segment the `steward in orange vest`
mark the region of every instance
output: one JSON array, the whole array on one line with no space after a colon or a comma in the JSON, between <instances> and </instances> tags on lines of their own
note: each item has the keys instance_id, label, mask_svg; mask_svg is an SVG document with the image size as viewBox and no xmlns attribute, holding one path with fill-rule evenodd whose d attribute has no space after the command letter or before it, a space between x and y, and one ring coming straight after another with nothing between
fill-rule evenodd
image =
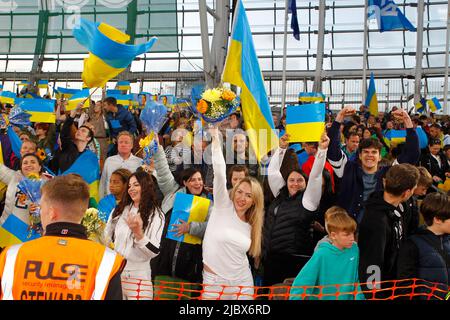
<instances>
[{"instance_id":1,"label":"steward in orange vest","mask_svg":"<svg viewBox=\"0 0 450 320\"><path fill-rule=\"evenodd\" d=\"M0 258L1 300L122 300L121 273L125 265L124 259L118 254L102 245L87 239L86 230L80 223L88 205L89 197L89 188L79 175L70 174L66 176L56 177L45 184L42 189L41 210L41 222L46 234L42 238L9 247L1 253Z\"/></svg>"}]
</instances>

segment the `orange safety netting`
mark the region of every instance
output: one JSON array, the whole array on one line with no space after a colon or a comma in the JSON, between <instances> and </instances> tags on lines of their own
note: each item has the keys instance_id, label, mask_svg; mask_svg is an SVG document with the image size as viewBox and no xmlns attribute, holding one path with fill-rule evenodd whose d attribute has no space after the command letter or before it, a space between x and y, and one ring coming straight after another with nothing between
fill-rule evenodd
<instances>
[{"instance_id":1,"label":"orange safety netting","mask_svg":"<svg viewBox=\"0 0 450 320\"><path fill-rule=\"evenodd\" d=\"M312 300L356 300L364 295L366 300L394 300L398 299L409 300L415 299L430 300L444 300L449 298L450 287L438 283L434 283L419 279L412 279L385 281L367 284L344 284L321 286L315 286L295 287L299 293L294 295L290 293L292 286L285 283L268 287L256 287L212 285L194 283L163 281L159 281L152 285L149 281L129 278L122 282L123 290L128 296L138 300L143 299L149 299L153 296L153 300L228 300L232 299L247 300L287 300L291 299Z\"/></svg>"}]
</instances>

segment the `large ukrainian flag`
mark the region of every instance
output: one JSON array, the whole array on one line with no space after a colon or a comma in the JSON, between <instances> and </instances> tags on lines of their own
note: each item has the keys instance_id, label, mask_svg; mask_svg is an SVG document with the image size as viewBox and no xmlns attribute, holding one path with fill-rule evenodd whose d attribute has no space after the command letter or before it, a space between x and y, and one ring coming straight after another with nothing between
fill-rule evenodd
<instances>
[{"instance_id":1,"label":"large ukrainian flag","mask_svg":"<svg viewBox=\"0 0 450 320\"><path fill-rule=\"evenodd\" d=\"M84 69L82 74L82 78L85 85L90 88L95 87L103 87L107 81L113 78L125 70L138 55L148 52L158 38L154 37L148 42L137 45L129 45L125 44L130 38L128 35L113 27L104 23L92 22L81 18L79 23L73 30L73 34L79 43L88 49L89 53L89 57L84 60Z\"/></svg>"},{"instance_id":2,"label":"large ukrainian flag","mask_svg":"<svg viewBox=\"0 0 450 320\"><path fill-rule=\"evenodd\" d=\"M286 112L286 132L290 135L289 142L314 142L319 141L325 127L325 106L324 102L319 104L311 104L296 106L288 106Z\"/></svg>"},{"instance_id":3,"label":"large ukrainian flag","mask_svg":"<svg viewBox=\"0 0 450 320\"><path fill-rule=\"evenodd\" d=\"M55 100L45 99L32 99L16 98L16 104L25 111L31 115L30 122L56 123L55 106Z\"/></svg>"},{"instance_id":4,"label":"large ukrainian flag","mask_svg":"<svg viewBox=\"0 0 450 320\"><path fill-rule=\"evenodd\" d=\"M245 126L249 139L258 161L272 149L278 145L278 138L274 130L274 125L267 95L265 90L264 83L253 42L250 28L244 7L241 0L238 0L234 19L230 45L222 77L223 81L240 87L242 91L240 96Z\"/></svg>"},{"instance_id":5,"label":"large ukrainian flag","mask_svg":"<svg viewBox=\"0 0 450 320\"><path fill-rule=\"evenodd\" d=\"M378 105L376 92L374 78L373 72L372 71L369 86L366 99L365 104L369 109L370 114L376 116L378 116Z\"/></svg>"},{"instance_id":6,"label":"large ukrainian flag","mask_svg":"<svg viewBox=\"0 0 450 320\"><path fill-rule=\"evenodd\" d=\"M193 244L201 244L202 240L198 237L187 234L183 234L182 236L178 237L175 236L176 232L172 231L172 224L180 224L182 219L185 222L204 222L206 219L211 201L205 198L183 193L178 192L176 194L168 231L167 234L167 238L178 241Z\"/></svg>"},{"instance_id":7,"label":"large ukrainian flag","mask_svg":"<svg viewBox=\"0 0 450 320\"><path fill-rule=\"evenodd\" d=\"M100 172L99 161L96 155L90 150L86 150L78 157L71 167L60 175L65 175L70 173L74 173L79 175L88 183L90 190L90 207L96 207L99 200L99 193L98 195ZM95 203L92 202L95 200Z\"/></svg>"}]
</instances>

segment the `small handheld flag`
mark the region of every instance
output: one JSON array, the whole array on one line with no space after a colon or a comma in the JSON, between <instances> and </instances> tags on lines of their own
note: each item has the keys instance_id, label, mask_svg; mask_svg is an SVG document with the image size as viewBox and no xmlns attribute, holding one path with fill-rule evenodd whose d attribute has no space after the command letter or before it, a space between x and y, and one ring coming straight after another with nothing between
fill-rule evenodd
<instances>
[{"instance_id":1,"label":"small handheld flag","mask_svg":"<svg viewBox=\"0 0 450 320\"><path fill-rule=\"evenodd\" d=\"M442 109L442 107L439 101L439 100L435 97L430 100L427 101L428 106L430 107L430 111L433 112L435 112L441 109Z\"/></svg>"},{"instance_id":2,"label":"small handheld flag","mask_svg":"<svg viewBox=\"0 0 450 320\"><path fill-rule=\"evenodd\" d=\"M286 133L290 134L289 142L312 142L319 141L325 126L325 106L324 102L319 104L311 104L296 106L288 106L286 112Z\"/></svg>"},{"instance_id":3,"label":"small handheld flag","mask_svg":"<svg viewBox=\"0 0 450 320\"><path fill-rule=\"evenodd\" d=\"M374 76L372 71L369 86L366 99L365 104L369 109L370 114L376 116L378 115L378 104L375 86Z\"/></svg>"}]
</instances>

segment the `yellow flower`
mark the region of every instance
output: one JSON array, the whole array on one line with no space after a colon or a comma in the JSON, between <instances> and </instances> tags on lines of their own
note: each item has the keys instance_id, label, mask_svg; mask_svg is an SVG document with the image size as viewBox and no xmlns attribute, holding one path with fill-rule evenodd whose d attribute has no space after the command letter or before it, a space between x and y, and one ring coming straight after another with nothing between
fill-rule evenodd
<instances>
[{"instance_id":1,"label":"yellow flower","mask_svg":"<svg viewBox=\"0 0 450 320\"><path fill-rule=\"evenodd\" d=\"M40 179L40 176L38 174L34 173L29 173L31 174L27 175L27 178L32 180L36 180Z\"/></svg>"},{"instance_id":2,"label":"yellow flower","mask_svg":"<svg viewBox=\"0 0 450 320\"><path fill-rule=\"evenodd\" d=\"M222 91L223 90L214 88L215 89L209 89L204 92L203 91L202 98L205 100L211 102L215 102L220 100L222 95Z\"/></svg>"},{"instance_id":3,"label":"yellow flower","mask_svg":"<svg viewBox=\"0 0 450 320\"><path fill-rule=\"evenodd\" d=\"M151 143L152 140L154 135L153 132L152 133L148 135L144 138L139 141L140 148L143 148L147 146Z\"/></svg>"},{"instance_id":4,"label":"yellow flower","mask_svg":"<svg viewBox=\"0 0 450 320\"><path fill-rule=\"evenodd\" d=\"M226 89L223 90L222 98L227 101L233 101L236 97L235 93L230 90Z\"/></svg>"}]
</instances>

